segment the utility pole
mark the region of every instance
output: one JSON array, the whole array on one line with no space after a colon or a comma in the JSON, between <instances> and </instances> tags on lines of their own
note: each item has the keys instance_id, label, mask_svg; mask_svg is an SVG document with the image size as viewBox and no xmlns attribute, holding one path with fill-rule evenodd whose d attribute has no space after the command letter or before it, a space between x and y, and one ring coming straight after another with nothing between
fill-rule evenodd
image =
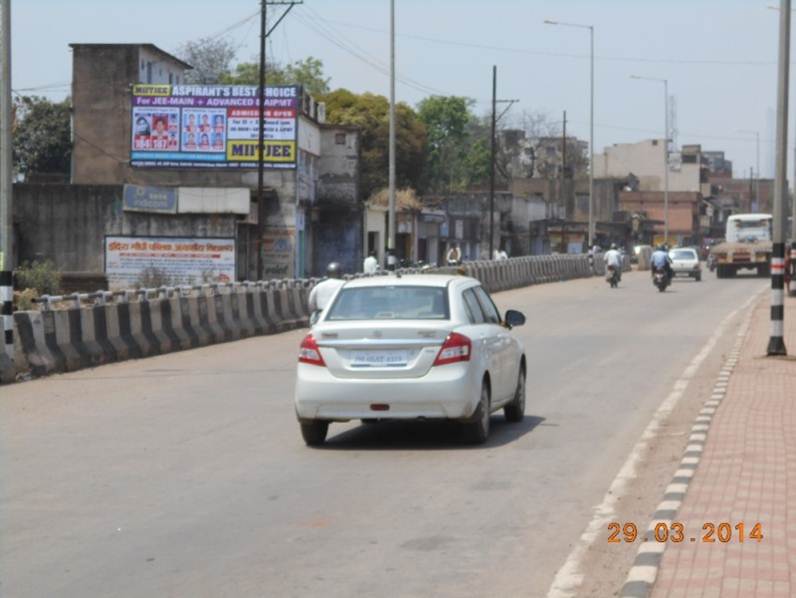
<instances>
[{"instance_id":1,"label":"utility pole","mask_svg":"<svg viewBox=\"0 0 796 598\"><path fill-rule=\"evenodd\" d=\"M665 107L665 128L664 151L664 231L665 243L669 245L669 105L668 80L664 79Z\"/></svg>"},{"instance_id":2,"label":"utility pole","mask_svg":"<svg viewBox=\"0 0 796 598\"><path fill-rule=\"evenodd\" d=\"M566 126L567 124L567 114L565 109L563 112L563 122L562 145L562 174L561 179L564 180L566 179L566 168L567 146Z\"/></svg>"},{"instance_id":3,"label":"utility pole","mask_svg":"<svg viewBox=\"0 0 796 598\"><path fill-rule=\"evenodd\" d=\"M492 99L491 132L490 171L489 219L489 255L488 259L492 259L494 255L494 213L495 179L496 143L496 107L497 67L493 64Z\"/></svg>"},{"instance_id":4,"label":"utility pole","mask_svg":"<svg viewBox=\"0 0 796 598\"><path fill-rule=\"evenodd\" d=\"M788 190L786 185L789 81L791 0L780 0L777 108L776 159L775 187L773 217L773 248L771 262L771 332L767 352L768 356L779 356L787 354L784 338L784 297L785 215L785 204Z\"/></svg>"},{"instance_id":5,"label":"utility pole","mask_svg":"<svg viewBox=\"0 0 796 598\"><path fill-rule=\"evenodd\" d=\"M389 163L388 186L388 232L387 247L389 252L394 252L396 245L396 138L395 57L395 0L390 0L390 95L389 118Z\"/></svg>"},{"instance_id":6,"label":"utility pole","mask_svg":"<svg viewBox=\"0 0 796 598\"><path fill-rule=\"evenodd\" d=\"M14 360L14 350L12 305L13 297L13 269L14 265L12 211L13 171L12 151L11 64L11 0L1 0L0 8L2 12L0 24L2 28L0 43L0 114L0 308L3 336L3 350L0 354L0 361L7 359ZM9 372L11 368L2 368Z\"/></svg>"},{"instance_id":7,"label":"utility pole","mask_svg":"<svg viewBox=\"0 0 796 598\"><path fill-rule=\"evenodd\" d=\"M258 236L256 244L257 250L257 280L263 280L264 274L263 237L264 237L266 216L264 190L265 118L266 51L266 28L267 0L261 0L260 29L260 52L258 97L259 101L258 124L258 168L257 185L258 217L257 232Z\"/></svg>"},{"instance_id":8,"label":"utility pole","mask_svg":"<svg viewBox=\"0 0 796 598\"><path fill-rule=\"evenodd\" d=\"M791 236L790 259L790 272L789 295L796 296L796 143L794 146L794 168L793 191L791 202Z\"/></svg>"}]
</instances>

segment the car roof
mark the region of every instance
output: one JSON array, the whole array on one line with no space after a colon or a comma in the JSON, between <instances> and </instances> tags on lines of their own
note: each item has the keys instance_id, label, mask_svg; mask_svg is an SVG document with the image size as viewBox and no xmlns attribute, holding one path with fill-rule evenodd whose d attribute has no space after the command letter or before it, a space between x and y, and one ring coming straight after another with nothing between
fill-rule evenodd
<instances>
[{"instance_id":1,"label":"car roof","mask_svg":"<svg viewBox=\"0 0 796 598\"><path fill-rule=\"evenodd\" d=\"M416 286L445 287L451 284L459 285L464 283L479 284L477 280L470 277L459 275L423 274L417 274L399 275L390 274L353 279L345 283L344 288L374 287L381 286Z\"/></svg>"}]
</instances>

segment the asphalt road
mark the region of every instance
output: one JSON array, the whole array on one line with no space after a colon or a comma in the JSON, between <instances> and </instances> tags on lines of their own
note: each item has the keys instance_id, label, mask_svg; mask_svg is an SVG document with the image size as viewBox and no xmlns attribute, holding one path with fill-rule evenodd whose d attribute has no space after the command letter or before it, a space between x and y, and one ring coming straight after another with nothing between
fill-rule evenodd
<instances>
[{"instance_id":1,"label":"asphalt road","mask_svg":"<svg viewBox=\"0 0 796 598\"><path fill-rule=\"evenodd\" d=\"M0 595L9 597L74 596L543 596L635 442L674 381L724 317L767 283L758 279L682 281L660 295L644 273L626 275L621 288L612 290L599 278L522 289L496 295L499 306L524 310L528 325L515 331L525 341L529 371L527 415L523 424L508 424L494 414L491 440L484 448L461 445L456 428L438 423L332 425L327 447L313 451L302 444L292 407L294 367L300 331L119 364L0 388Z\"/></svg>"}]
</instances>

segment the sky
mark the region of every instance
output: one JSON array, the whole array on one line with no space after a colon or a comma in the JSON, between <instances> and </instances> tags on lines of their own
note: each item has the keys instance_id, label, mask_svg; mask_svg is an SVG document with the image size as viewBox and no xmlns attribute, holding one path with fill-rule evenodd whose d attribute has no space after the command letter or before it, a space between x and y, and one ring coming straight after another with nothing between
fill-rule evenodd
<instances>
[{"instance_id":1,"label":"sky","mask_svg":"<svg viewBox=\"0 0 796 598\"><path fill-rule=\"evenodd\" d=\"M546 19L594 26L595 33L595 148L664 136L664 95L661 83L630 79L631 75L668 79L669 91L676 104L676 139L679 144L701 143L704 150L724 150L734 163L735 176L748 176L756 161L755 131L760 131L761 176L773 176L773 110L776 105L778 11L770 8L775 0L434 0L396 0L398 99L414 105L429 94L463 95L475 99L477 113L488 112L493 64L498 67L498 98L519 100L506 115L508 125L524 111L545 113L551 121L560 121L563 110L568 111L568 133L589 139L589 30L543 24ZM184 41L223 34L236 46L238 60L251 61L258 52L258 0L112 0L12 0L12 87L20 93L33 93L59 99L68 94L71 77L70 43L153 43L173 53ZM389 0L306 0L292 10L269 38L269 59L288 62L313 56L321 59L332 88L343 87L358 92L389 93ZM274 5L268 12L277 17L283 8ZM791 157L796 137L791 123Z\"/></svg>"}]
</instances>

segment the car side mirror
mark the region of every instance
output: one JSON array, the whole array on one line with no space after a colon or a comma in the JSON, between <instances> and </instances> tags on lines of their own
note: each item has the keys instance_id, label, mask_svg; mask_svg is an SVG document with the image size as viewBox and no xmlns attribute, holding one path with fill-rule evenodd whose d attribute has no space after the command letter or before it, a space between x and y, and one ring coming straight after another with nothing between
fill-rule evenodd
<instances>
[{"instance_id":1,"label":"car side mirror","mask_svg":"<svg viewBox=\"0 0 796 598\"><path fill-rule=\"evenodd\" d=\"M516 310L508 309L505 315L504 321L506 325L512 328L516 326L520 326L525 325L526 319L523 313Z\"/></svg>"}]
</instances>

